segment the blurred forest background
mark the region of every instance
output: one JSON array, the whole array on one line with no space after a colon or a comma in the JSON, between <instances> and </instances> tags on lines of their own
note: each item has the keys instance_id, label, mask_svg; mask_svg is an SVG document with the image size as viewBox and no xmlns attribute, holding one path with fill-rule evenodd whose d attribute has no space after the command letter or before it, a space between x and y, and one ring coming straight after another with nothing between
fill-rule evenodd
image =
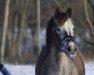
<instances>
[{"instance_id":1,"label":"blurred forest background","mask_svg":"<svg viewBox=\"0 0 94 75\"><path fill-rule=\"evenodd\" d=\"M42 47L45 43L45 32L47 24L49 20L54 14L56 8L58 7L62 10L60 11L66 11L68 7L71 7L72 9L72 18L75 26L75 30L74 30L76 38L76 43L79 48L83 53L84 56L86 60L93 60L94 56L94 0L0 0L0 63L4 62L13 63L26 64L35 63L38 57Z\"/></svg>"}]
</instances>

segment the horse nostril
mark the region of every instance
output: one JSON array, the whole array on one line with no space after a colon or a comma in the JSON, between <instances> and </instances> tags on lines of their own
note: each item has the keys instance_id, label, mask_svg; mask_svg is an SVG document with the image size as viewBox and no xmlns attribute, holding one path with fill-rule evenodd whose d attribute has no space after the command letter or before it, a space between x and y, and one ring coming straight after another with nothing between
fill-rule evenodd
<instances>
[{"instance_id":1,"label":"horse nostril","mask_svg":"<svg viewBox=\"0 0 94 75\"><path fill-rule=\"evenodd\" d=\"M75 45L75 47L75 52L77 49Z\"/></svg>"},{"instance_id":2,"label":"horse nostril","mask_svg":"<svg viewBox=\"0 0 94 75\"><path fill-rule=\"evenodd\" d=\"M68 46L67 51L70 52L76 52L77 48L76 50L76 46Z\"/></svg>"},{"instance_id":3,"label":"horse nostril","mask_svg":"<svg viewBox=\"0 0 94 75\"><path fill-rule=\"evenodd\" d=\"M69 46L67 51L70 52L71 52L71 48Z\"/></svg>"},{"instance_id":4,"label":"horse nostril","mask_svg":"<svg viewBox=\"0 0 94 75\"><path fill-rule=\"evenodd\" d=\"M76 52L75 51L77 50L75 45L72 49L72 51Z\"/></svg>"}]
</instances>

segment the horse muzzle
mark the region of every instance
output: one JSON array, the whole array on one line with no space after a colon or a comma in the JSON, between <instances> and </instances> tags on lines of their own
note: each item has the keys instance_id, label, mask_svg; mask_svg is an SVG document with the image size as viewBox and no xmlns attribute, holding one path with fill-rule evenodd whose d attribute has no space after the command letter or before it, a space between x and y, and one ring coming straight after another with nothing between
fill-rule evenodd
<instances>
[{"instance_id":1,"label":"horse muzzle","mask_svg":"<svg viewBox=\"0 0 94 75\"><path fill-rule=\"evenodd\" d=\"M66 51L66 53L67 53L69 57L74 57L76 54L77 48L75 44L73 43L75 42L69 42L68 47Z\"/></svg>"}]
</instances>

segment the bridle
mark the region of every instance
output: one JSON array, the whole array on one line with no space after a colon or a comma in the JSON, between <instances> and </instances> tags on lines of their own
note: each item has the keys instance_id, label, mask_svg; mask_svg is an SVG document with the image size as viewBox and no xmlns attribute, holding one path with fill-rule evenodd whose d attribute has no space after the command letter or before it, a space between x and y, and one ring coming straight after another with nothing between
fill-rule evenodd
<instances>
[{"instance_id":1,"label":"bridle","mask_svg":"<svg viewBox=\"0 0 94 75\"><path fill-rule=\"evenodd\" d=\"M53 38L55 39L56 43L59 47L59 51L64 51L62 52L68 53L68 45L70 41L76 42L75 41L75 37L69 35L68 36L66 32L62 32L58 26L58 22L57 21L53 16L54 24L52 28L52 34L54 37Z\"/></svg>"}]
</instances>

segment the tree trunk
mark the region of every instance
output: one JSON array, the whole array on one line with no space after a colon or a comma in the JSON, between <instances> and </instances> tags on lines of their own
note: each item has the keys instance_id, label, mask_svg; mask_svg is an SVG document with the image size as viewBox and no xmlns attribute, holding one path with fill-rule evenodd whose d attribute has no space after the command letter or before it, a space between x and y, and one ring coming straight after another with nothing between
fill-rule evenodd
<instances>
[{"instance_id":1,"label":"tree trunk","mask_svg":"<svg viewBox=\"0 0 94 75\"><path fill-rule=\"evenodd\" d=\"M28 10L29 0L25 1L20 1L22 2L20 8L21 8L20 11L21 18L20 23L20 29L19 36L18 47L18 51L19 61L20 63L24 60L22 60L22 56L23 44L23 40L26 27L27 23L26 25L27 14ZM24 2L25 2L25 3L24 4Z\"/></svg>"},{"instance_id":2,"label":"tree trunk","mask_svg":"<svg viewBox=\"0 0 94 75\"><path fill-rule=\"evenodd\" d=\"M40 0L37 0L37 41L39 52L41 51L40 42L40 20L41 22L40 15Z\"/></svg>"},{"instance_id":3,"label":"tree trunk","mask_svg":"<svg viewBox=\"0 0 94 75\"><path fill-rule=\"evenodd\" d=\"M3 31L2 40L1 48L0 55L0 63L3 63L4 61L4 53L6 41L6 32L8 24L8 20L9 12L9 8L10 0L6 0L5 10L4 23Z\"/></svg>"},{"instance_id":4,"label":"tree trunk","mask_svg":"<svg viewBox=\"0 0 94 75\"><path fill-rule=\"evenodd\" d=\"M88 4L87 0L84 0L84 8L85 12L86 20L89 26L89 28L91 32L91 34L92 42L85 40L87 39L82 38L83 40L84 41L89 44L93 47L94 47L94 31L93 33L94 30L92 22L90 19L88 10L88 6L87 2Z\"/></svg>"},{"instance_id":5,"label":"tree trunk","mask_svg":"<svg viewBox=\"0 0 94 75\"><path fill-rule=\"evenodd\" d=\"M89 17L88 10L87 0L84 0L84 8L85 12L86 20L90 28L92 38L94 38L94 36L93 29L94 31L93 27L92 22L91 22Z\"/></svg>"},{"instance_id":6,"label":"tree trunk","mask_svg":"<svg viewBox=\"0 0 94 75\"><path fill-rule=\"evenodd\" d=\"M21 20L21 27L19 37L19 43L18 50L19 60L22 61L22 60L21 57L22 59L22 55L21 52L22 54L23 45L23 41L24 35L26 24L26 12L23 12L23 14Z\"/></svg>"}]
</instances>

